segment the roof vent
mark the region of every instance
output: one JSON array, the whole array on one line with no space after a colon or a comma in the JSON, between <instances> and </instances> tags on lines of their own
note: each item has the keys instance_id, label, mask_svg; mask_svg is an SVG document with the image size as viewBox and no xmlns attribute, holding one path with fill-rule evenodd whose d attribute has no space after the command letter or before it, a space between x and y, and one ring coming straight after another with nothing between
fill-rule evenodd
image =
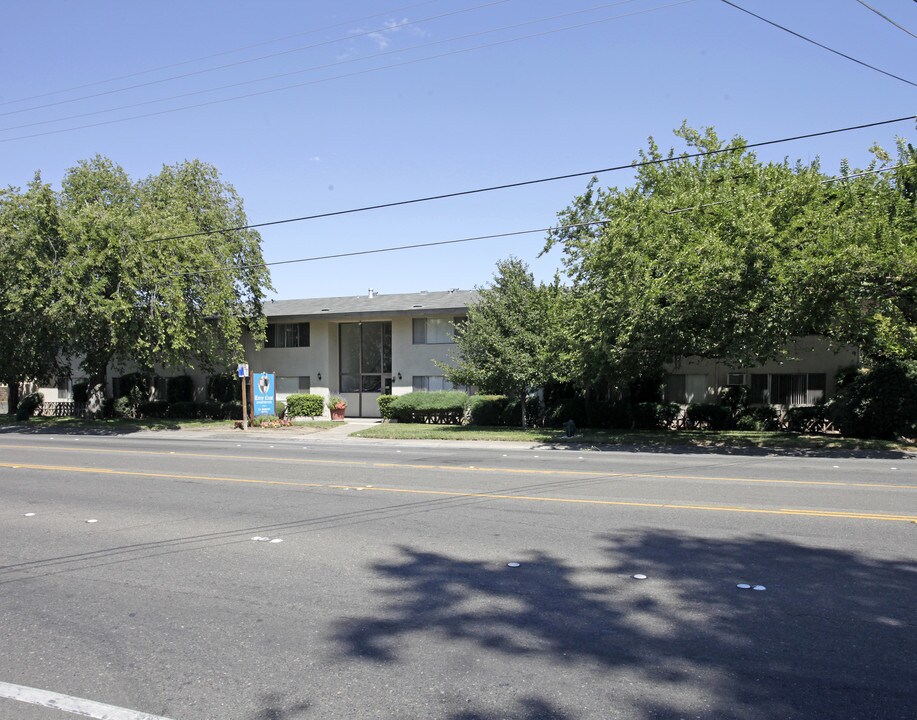
<instances>
[{"instance_id":1,"label":"roof vent","mask_svg":"<svg viewBox=\"0 0 917 720\"><path fill-rule=\"evenodd\" d=\"M377 294L377 293L374 289L370 288L368 290L368 297L369 299L373 299Z\"/></svg>"},{"instance_id":2,"label":"roof vent","mask_svg":"<svg viewBox=\"0 0 917 720\"><path fill-rule=\"evenodd\" d=\"M330 309L328 308L321 308L320 312L330 312Z\"/></svg>"},{"instance_id":3,"label":"roof vent","mask_svg":"<svg viewBox=\"0 0 917 720\"><path fill-rule=\"evenodd\" d=\"M413 307L411 308L421 308L424 306L420 304L415 304L411 306Z\"/></svg>"},{"instance_id":4,"label":"roof vent","mask_svg":"<svg viewBox=\"0 0 917 720\"><path fill-rule=\"evenodd\" d=\"M420 294L427 294L428 291L426 290L422 290L421 289Z\"/></svg>"}]
</instances>

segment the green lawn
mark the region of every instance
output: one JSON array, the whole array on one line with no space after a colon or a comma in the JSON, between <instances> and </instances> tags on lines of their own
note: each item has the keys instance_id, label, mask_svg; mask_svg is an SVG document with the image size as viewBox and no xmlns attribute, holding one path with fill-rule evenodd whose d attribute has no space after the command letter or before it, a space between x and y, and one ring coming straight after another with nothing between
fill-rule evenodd
<instances>
[{"instance_id":1,"label":"green lawn","mask_svg":"<svg viewBox=\"0 0 917 720\"><path fill-rule=\"evenodd\" d=\"M543 444L560 443L600 444L663 447L667 446L761 448L793 448L812 449L917 451L916 445L882 440L865 440L835 436L799 435L791 433L738 431L652 431L578 430L574 437L568 439L562 430L540 428L523 431L517 428L391 423L384 423L355 433L357 437L384 439L477 440L508 441L524 441Z\"/></svg>"}]
</instances>

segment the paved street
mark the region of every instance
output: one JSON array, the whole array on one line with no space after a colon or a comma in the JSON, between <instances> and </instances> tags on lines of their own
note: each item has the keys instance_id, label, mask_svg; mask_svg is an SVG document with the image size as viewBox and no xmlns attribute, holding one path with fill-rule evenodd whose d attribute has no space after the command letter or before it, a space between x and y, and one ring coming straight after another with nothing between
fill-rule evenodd
<instances>
[{"instance_id":1,"label":"paved street","mask_svg":"<svg viewBox=\"0 0 917 720\"><path fill-rule=\"evenodd\" d=\"M917 458L904 456L799 456L746 452L640 452L537 448L508 444L393 443L324 436L170 432L112 435L0 433L0 718L51 720L74 716L49 706L10 699L11 688L33 688L81 700L115 706L111 720L134 720L141 713L177 720L297 720L301 718L442 718L446 720L777 718L911 719L917 711Z\"/></svg>"}]
</instances>

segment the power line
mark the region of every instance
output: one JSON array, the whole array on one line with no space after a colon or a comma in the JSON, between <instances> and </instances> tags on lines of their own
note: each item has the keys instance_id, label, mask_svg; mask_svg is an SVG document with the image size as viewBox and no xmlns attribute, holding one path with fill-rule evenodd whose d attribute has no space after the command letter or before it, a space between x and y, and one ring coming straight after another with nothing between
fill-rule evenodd
<instances>
[{"instance_id":1,"label":"power line","mask_svg":"<svg viewBox=\"0 0 917 720\"><path fill-rule=\"evenodd\" d=\"M917 40L917 36L909 30L896 22L889 17L885 15L877 9L867 3L863 0L855 0L860 4L867 8L888 22Z\"/></svg>"},{"instance_id":2,"label":"power line","mask_svg":"<svg viewBox=\"0 0 917 720\"><path fill-rule=\"evenodd\" d=\"M619 0L616 2L571 12L430 42L405 48L391 50L364 57L352 58L307 68L180 94L158 99L145 101L43 121L39 121L0 128L3 132L87 117L200 95L324 69L417 50L544 22L550 21L629 3L635 0ZM4 142L29 138L116 123L233 101L336 80L472 51L578 28L688 3L695 0L681 0L671 4L528 35L457 50L435 55L301 83L155 112L57 130L0 140Z\"/></svg>"},{"instance_id":3,"label":"power line","mask_svg":"<svg viewBox=\"0 0 917 720\"><path fill-rule=\"evenodd\" d=\"M438 2L440 0L427 0L382 12L304 32L279 37L257 43L187 60L87 83L63 89L1 102L1 106L42 98L126 79L199 62L295 38L318 33L361 22L382 16L397 13Z\"/></svg>"},{"instance_id":4,"label":"power line","mask_svg":"<svg viewBox=\"0 0 917 720\"><path fill-rule=\"evenodd\" d=\"M617 165L603 168L479 188L366 206L240 226L141 240L141 242L160 242L212 235L223 232L233 232L332 217L403 206L539 184L649 166L731 152L735 152L804 139L819 137L862 129L898 123L915 119L914 115L781 138L714 150L683 154L675 157L669 157Z\"/></svg>"},{"instance_id":5,"label":"power line","mask_svg":"<svg viewBox=\"0 0 917 720\"><path fill-rule=\"evenodd\" d=\"M728 0L720 0L724 3L751 16L792 35L832 53L887 76L905 83L917 88L917 83L889 72L834 49L794 31L786 27L752 12Z\"/></svg>"},{"instance_id":6,"label":"power line","mask_svg":"<svg viewBox=\"0 0 917 720\"><path fill-rule=\"evenodd\" d=\"M861 177L889 172L900 169L912 167L917 167L917 163L906 164L849 174L836 176L819 181L823 185ZM735 197L724 200L706 203L664 211L665 214L673 215L685 212L733 203L744 198ZM746 197L751 198L756 198L776 195L791 189L787 187L783 187L771 192L763 192L754 194Z\"/></svg>"},{"instance_id":7,"label":"power line","mask_svg":"<svg viewBox=\"0 0 917 720\"><path fill-rule=\"evenodd\" d=\"M607 219L574 224L476 236L450 240L412 244L367 250L339 253L278 261L238 265L230 265L158 276L154 280L197 275L212 274L229 270L240 270L253 269L283 265L367 255L463 243L547 232L551 230L562 230L608 223Z\"/></svg>"},{"instance_id":8,"label":"power line","mask_svg":"<svg viewBox=\"0 0 917 720\"><path fill-rule=\"evenodd\" d=\"M378 34L439 19L505 3L510 0L494 0L480 5L398 24L394 27L383 27L359 32L313 44L203 69L91 94L45 104L0 113L0 117L23 113L62 105L164 83L177 80L283 56L345 41ZM251 83L297 73L285 73L231 85L227 85L207 90L194 92L162 99L99 111L105 112L172 99ZM86 113L81 115L70 116L46 122L54 122L99 113ZM623 0L623 2L633 2L636 0ZM310 68L299 72L305 72L314 68ZM3 128L7 130L16 128Z\"/></svg>"},{"instance_id":9,"label":"power line","mask_svg":"<svg viewBox=\"0 0 917 720\"><path fill-rule=\"evenodd\" d=\"M338 259L359 256L466 243L485 240L513 237L524 235L609 224L612 220L597 220L587 222L475 236L442 241L436 241L349 252L242 265L227 265L211 268L157 276L155 280L196 275L212 274L229 270L245 270L333 259ZM888 172L907 167L917 167L917 162L902 165L829 178L819 182L825 184L873 174ZM735 202L738 198L668 211L664 214L673 214L701 208ZM763 196L769 193L761 193L751 197ZM785 188L774 193L784 192Z\"/></svg>"}]
</instances>

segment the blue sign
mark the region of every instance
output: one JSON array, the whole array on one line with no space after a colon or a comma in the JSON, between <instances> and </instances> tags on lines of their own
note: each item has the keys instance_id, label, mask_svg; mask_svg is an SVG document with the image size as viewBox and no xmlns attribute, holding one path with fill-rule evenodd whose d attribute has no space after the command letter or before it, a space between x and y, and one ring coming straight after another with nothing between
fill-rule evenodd
<instances>
[{"instance_id":1,"label":"blue sign","mask_svg":"<svg viewBox=\"0 0 917 720\"><path fill-rule=\"evenodd\" d=\"M249 375L249 366L246 362L245 364L239 364L237 370L237 376L240 378L247 378Z\"/></svg>"},{"instance_id":2,"label":"blue sign","mask_svg":"<svg viewBox=\"0 0 917 720\"><path fill-rule=\"evenodd\" d=\"M253 416L274 415L275 411L275 393L274 374L270 373L254 373L252 376L253 398Z\"/></svg>"}]
</instances>

